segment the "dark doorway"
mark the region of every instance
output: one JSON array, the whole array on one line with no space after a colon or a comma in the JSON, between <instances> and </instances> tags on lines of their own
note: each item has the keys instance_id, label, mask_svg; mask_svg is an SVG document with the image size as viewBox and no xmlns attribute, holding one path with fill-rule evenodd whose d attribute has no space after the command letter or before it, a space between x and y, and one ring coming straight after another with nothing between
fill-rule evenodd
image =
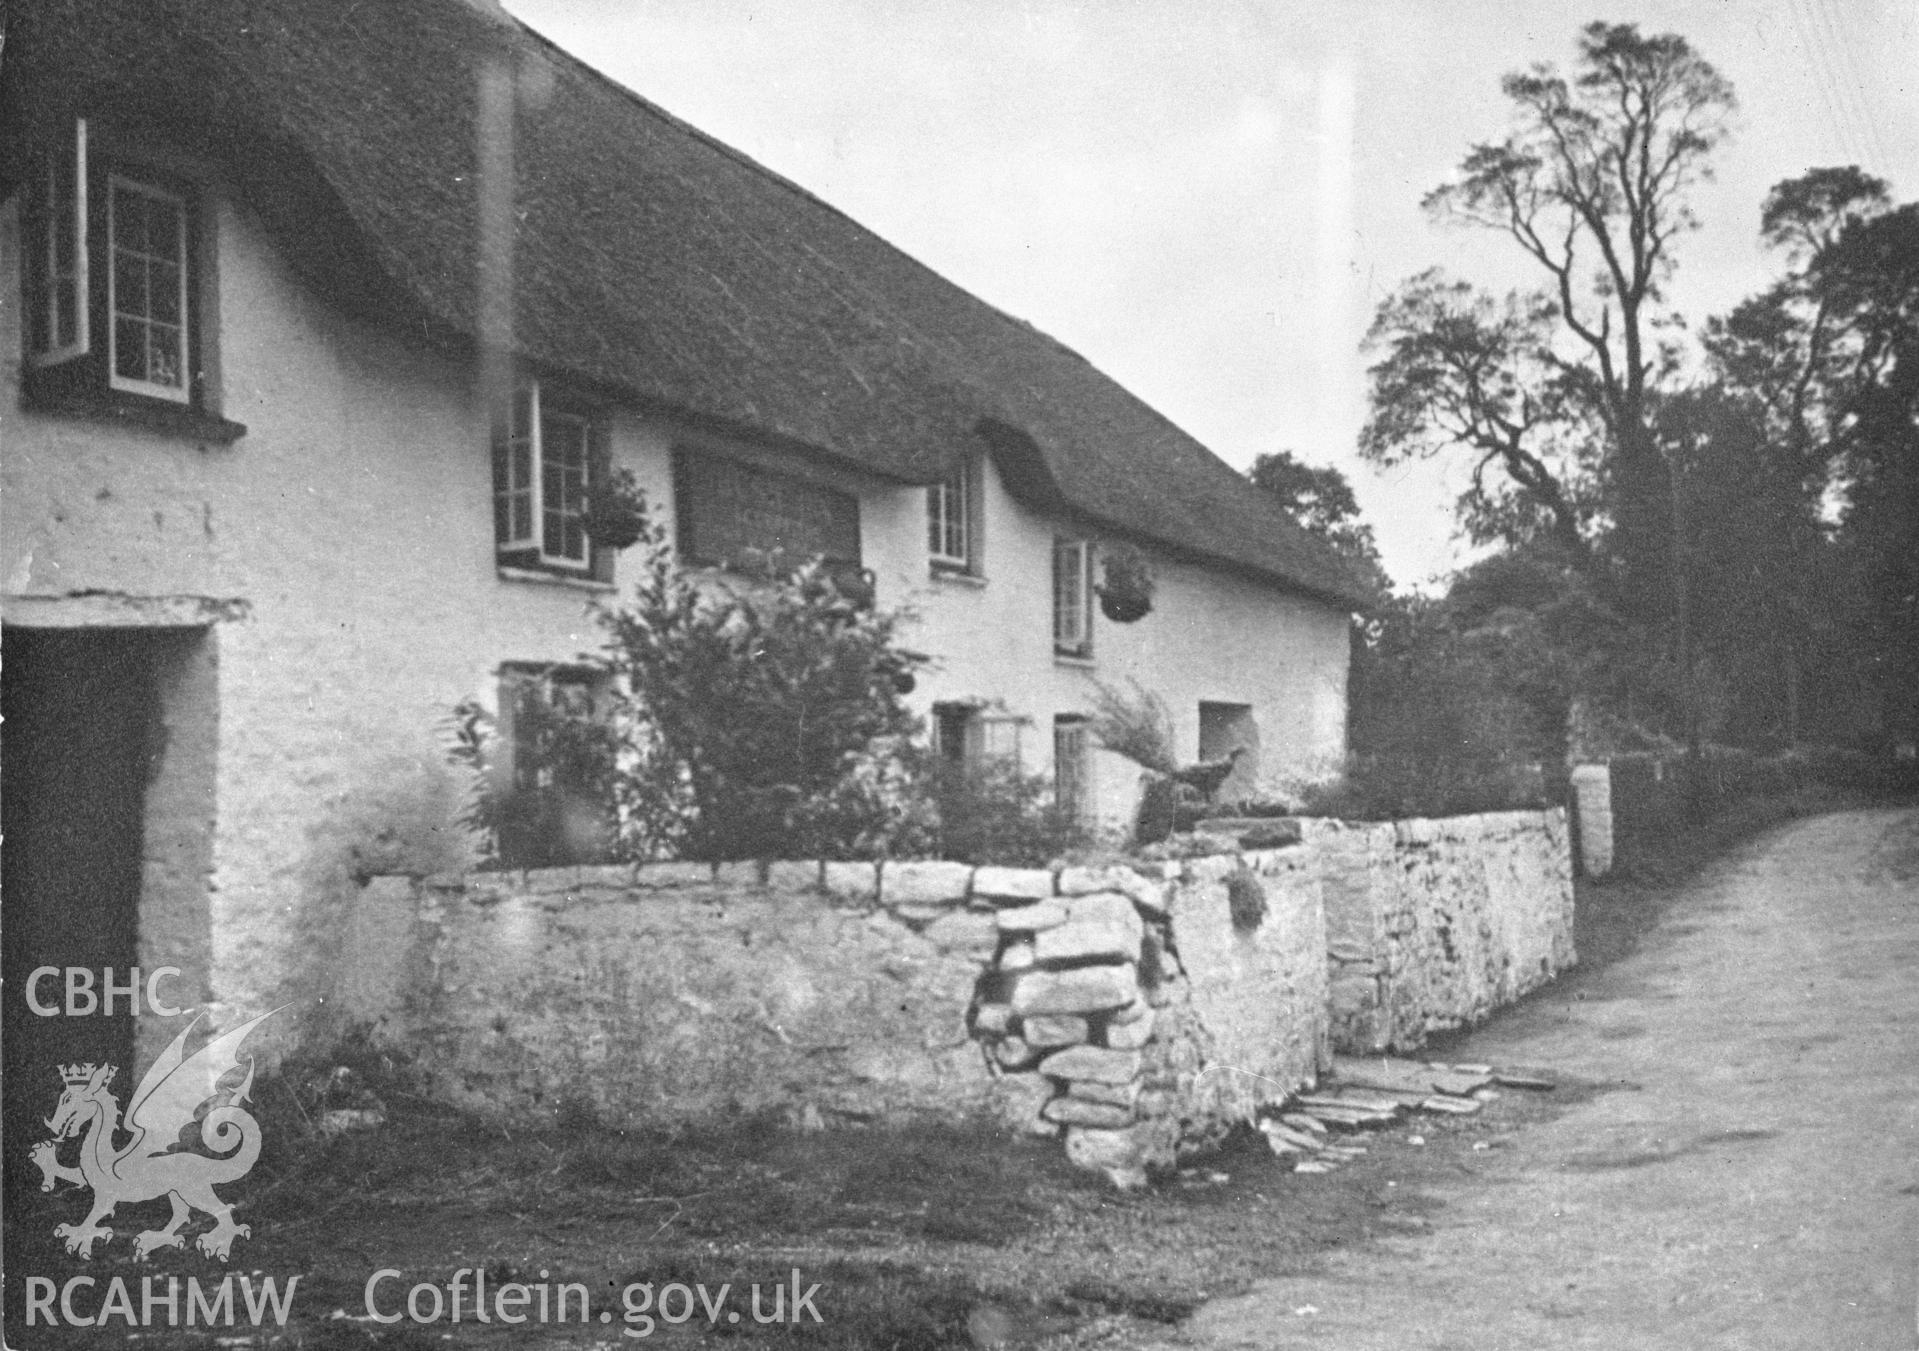
<instances>
[{"instance_id":1,"label":"dark doorway","mask_svg":"<svg viewBox=\"0 0 1919 1351\"><path fill-rule=\"evenodd\" d=\"M143 818L149 767L158 750L154 666L159 639L151 629L28 629L7 627L4 633L0 695L4 754L0 756L0 826L0 931L4 936L3 1015L7 1192L39 1184L26 1153L39 1140L61 1090L58 1065L78 1061L119 1065L112 1090L123 1099L137 1081L132 1000L117 993L113 1015L67 1016L66 970L90 970L91 995L101 997L107 967L124 987L138 961L138 919L143 867ZM39 967L60 968L60 978L43 978L33 989L41 1006L58 1005L61 1014L41 1017L28 1005L28 976Z\"/></svg>"},{"instance_id":2,"label":"dark doorway","mask_svg":"<svg viewBox=\"0 0 1919 1351\"><path fill-rule=\"evenodd\" d=\"M1246 750L1230 775L1213 794L1213 801L1220 803L1240 802L1249 798L1256 792L1259 766L1260 736L1251 705L1245 704L1202 701L1199 705L1199 760L1204 761L1224 760L1235 750Z\"/></svg>"}]
</instances>

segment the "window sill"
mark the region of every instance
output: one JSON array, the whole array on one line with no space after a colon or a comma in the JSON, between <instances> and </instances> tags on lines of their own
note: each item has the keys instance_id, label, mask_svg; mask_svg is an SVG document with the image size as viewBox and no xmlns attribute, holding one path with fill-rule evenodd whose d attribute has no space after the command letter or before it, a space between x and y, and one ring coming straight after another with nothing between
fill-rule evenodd
<instances>
[{"instance_id":1,"label":"window sill","mask_svg":"<svg viewBox=\"0 0 1919 1351\"><path fill-rule=\"evenodd\" d=\"M931 569L930 575L934 581L972 588L982 588L987 585L987 580L983 575L973 572L935 565Z\"/></svg>"},{"instance_id":2,"label":"window sill","mask_svg":"<svg viewBox=\"0 0 1919 1351\"><path fill-rule=\"evenodd\" d=\"M568 589L602 593L611 593L617 590L616 583L587 576L574 575L499 564L496 569L498 577L503 580L561 587Z\"/></svg>"},{"instance_id":3,"label":"window sill","mask_svg":"<svg viewBox=\"0 0 1919 1351\"><path fill-rule=\"evenodd\" d=\"M124 423L197 440L231 444L247 434L246 426L197 408L156 399L90 390L28 393L22 405L29 412L54 416Z\"/></svg>"},{"instance_id":4,"label":"window sill","mask_svg":"<svg viewBox=\"0 0 1919 1351\"><path fill-rule=\"evenodd\" d=\"M1097 664L1094 656L1068 653L1056 651L1054 655L1054 661L1056 665L1072 668L1091 670L1095 668Z\"/></svg>"}]
</instances>

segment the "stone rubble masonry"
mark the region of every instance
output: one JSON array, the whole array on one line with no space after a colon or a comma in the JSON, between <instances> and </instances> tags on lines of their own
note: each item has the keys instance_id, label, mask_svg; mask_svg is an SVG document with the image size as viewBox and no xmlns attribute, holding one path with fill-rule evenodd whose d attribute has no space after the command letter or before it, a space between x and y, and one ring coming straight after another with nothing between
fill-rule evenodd
<instances>
[{"instance_id":1,"label":"stone rubble masonry","mask_svg":"<svg viewBox=\"0 0 1919 1351\"><path fill-rule=\"evenodd\" d=\"M1066 906L1058 901L1048 900L1028 905L1022 905L998 911L994 917L999 930L1033 932L1065 924L1070 916Z\"/></svg>"},{"instance_id":2,"label":"stone rubble masonry","mask_svg":"<svg viewBox=\"0 0 1919 1351\"><path fill-rule=\"evenodd\" d=\"M1306 843L1319 857L1326 916L1333 1038L1338 1051L1356 1053L1415 1050L1433 1032L1475 1023L1574 966L1571 852L1566 812L1557 809L1362 825L1320 820L1304 821Z\"/></svg>"},{"instance_id":3,"label":"stone rubble masonry","mask_svg":"<svg viewBox=\"0 0 1919 1351\"><path fill-rule=\"evenodd\" d=\"M1107 1012L1131 1003L1139 994L1135 970L1131 963L1074 968L1058 971L1035 969L1023 974L1015 987L1012 1000L1014 1009L1022 1015L1049 1014L1087 1014Z\"/></svg>"},{"instance_id":4,"label":"stone rubble masonry","mask_svg":"<svg viewBox=\"0 0 1919 1351\"><path fill-rule=\"evenodd\" d=\"M1411 1049L1430 1031L1479 1019L1573 963L1569 843L1563 812L1362 825L1301 820L1296 842L1180 860L1032 869L921 862L644 865L372 880L360 891L337 995L347 1020L408 1051L442 1098L507 1118L538 1120L584 1106L612 1125L688 1124L733 1110L776 1110L810 1123L977 1116L1028 1135L1063 1136L1068 1157L1129 1187L1319 1078L1335 1050ZM1250 876L1267 898L1257 923L1234 925L1228 889Z\"/></svg>"}]
</instances>

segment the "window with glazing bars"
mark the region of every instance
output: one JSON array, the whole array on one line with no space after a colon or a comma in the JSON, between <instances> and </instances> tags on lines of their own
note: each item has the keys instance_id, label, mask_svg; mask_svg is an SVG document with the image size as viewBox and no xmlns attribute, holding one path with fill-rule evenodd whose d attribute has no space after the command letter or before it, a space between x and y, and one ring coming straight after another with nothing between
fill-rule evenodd
<instances>
[{"instance_id":1,"label":"window with glazing bars","mask_svg":"<svg viewBox=\"0 0 1919 1351\"><path fill-rule=\"evenodd\" d=\"M1057 655L1085 658L1091 655L1091 550L1087 541L1061 538L1055 540L1053 553L1052 612L1054 650Z\"/></svg>"},{"instance_id":2,"label":"window with glazing bars","mask_svg":"<svg viewBox=\"0 0 1919 1351\"><path fill-rule=\"evenodd\" d=\"M929 555L934 568L959 571L976 571L975 544L976 509L975 473L969 464L962 463L945 479L927 488Z\"/></svg>"},{"instance_id":3,"label":"window with glazing bars","mask_svg":"<svg viewBox=\"0 0 1919 1351\"><path fill-rule=\"evenodd\" d=\"M588 491L593 477L594 441L591 419L582 412L567 409L537 382L527 382L514 391L508 427L495 448L495 527L497 548L502 562L565 571L591 572L594 552L585 530Z\"/></svg>"}]
</instances>

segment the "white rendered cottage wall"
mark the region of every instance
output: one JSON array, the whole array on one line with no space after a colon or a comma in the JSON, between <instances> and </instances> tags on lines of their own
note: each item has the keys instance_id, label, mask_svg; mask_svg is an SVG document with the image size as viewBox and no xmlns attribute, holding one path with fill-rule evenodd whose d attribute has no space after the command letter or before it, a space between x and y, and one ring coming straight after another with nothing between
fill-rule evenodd
<instances>
[{"instance_id":1,"label":"white rendered cottage wall","mask_svg":"<svg viewBox=\"0 0 1919 1351\"><path fill-rule=\"evenodd\" d=\"M870 493L862 503L867 565L878 573L881 604L908 607L920 616L911 638L939 657L914 698L923 709L938 701L985 701L1030 719L1020 730L1021 761L1029 772L1051 772L1053 717L1092 712L1098 684L1129 692L1131 679L1164 700L1174 721L1175 752L1183 761L1198 759L1200 702L1250 705L1260 736L1259 780L1267 788L1336 774L1345 754L1348 617L1344 610L1235 575L1174 560L1161 551L1148 550L1157 584L1153 612L1134 624L1115 624L1094 609L1091 660L1055 658L1052 637L1052 549L1055 536L1086 537L1086 528L1054 522L1013 500L990 461L983 466L980 579L930 575L927 559L924 489ZM1102 753L1094 756L1093 809L1109 826L1127 822L1136 802L1141 771L1128 761Z\"/></svg>"},{"instance_id":2,"label":"white rendered cottage wall","mask_svg":"<svg viewBox=\"0 0 1919 1351\"><path fill-rule=\"evenodd\" d=\"M113 593L242 602L245 617L212 626L206 651L217 668L217 770L211 775L213 834L204 908L164 919L143 903L142 953L210 952L185 984L235 1017L293 999L302 1018L320 1014L337 965L341 909L364 875L461 867L471 846L451 824L464 785L446 760L449 709L464 697L492 698L502 661L568 661L600 643L587 608L606 588L501 578L493 554L487 430L468 361L345 316L303 287L245 205L214 191L209 206L218 295L206 311L218 345L218 410L249 430L230 446L103 421L20 412L20 307L0 303L0 409L6 428L0 543L7 598ZM1129 628L1096 617L1091 663L1055 661L1050 628L1052 524L1012 502L989 464L984 475L983 584L936 581L927 572L924 491L818 468L806 472L861 494L864 562L878 574L880 603L919 612L908 640L937 658L913 699L922 710L944 699L991 700L1026 718L1023 763L1050 772L1053 716L1091 711L1094 679L1116 685L1133 676L1168 701L1183 759L1197 755L1199 700L1251 704L1260 727L1265 777L1324 771L1343 752L1347 620L1339 611L1225 574L1159 558L1155 612ZM672 424L615 413L611 425L614 460L631 468L670 523ZM1139 774L1129 763L1095 756L1094 801L1109 820L1130 812ZM0 295L20 295L18 198L0 209ZM192 942L154 926L190 925Z\"/></svg>"},{"instance_id":3,"label":"white rendered cottage wall","mask_svg":"<svg viewBox=\"0 0 1919 1351\"><path fill-rule=\"evenodd\" d=\"M211 931L209 969L186 972L185 987L237 1016L293 999L300 1017L324 1013L341 908L367 872L457 867L468 860L468 842L450 825L463 786L446 760L448 710L462 697L490 692L502 660L565 661L598 643L585 609L595 593L578 586L502 581L493 562L488 441L466 363L346 317L302 286L245 206L215 192L208 207L217 258L217 302L205 308L217 329L220 411L248 429L230 446L106 421L21 412L19 306L0 303L0 401L7 429L0 534L9 617L21 616L20 596L196 596L244 603L246 617L212 626L219 709L210 878L203 921ZM20 295L18 198L0 213L0 289ZM142 954L181 950L142 900ZM616 427L616 453L662 494L659 460L620 453L635 438Z\"/></svg>"}]
</instances>

